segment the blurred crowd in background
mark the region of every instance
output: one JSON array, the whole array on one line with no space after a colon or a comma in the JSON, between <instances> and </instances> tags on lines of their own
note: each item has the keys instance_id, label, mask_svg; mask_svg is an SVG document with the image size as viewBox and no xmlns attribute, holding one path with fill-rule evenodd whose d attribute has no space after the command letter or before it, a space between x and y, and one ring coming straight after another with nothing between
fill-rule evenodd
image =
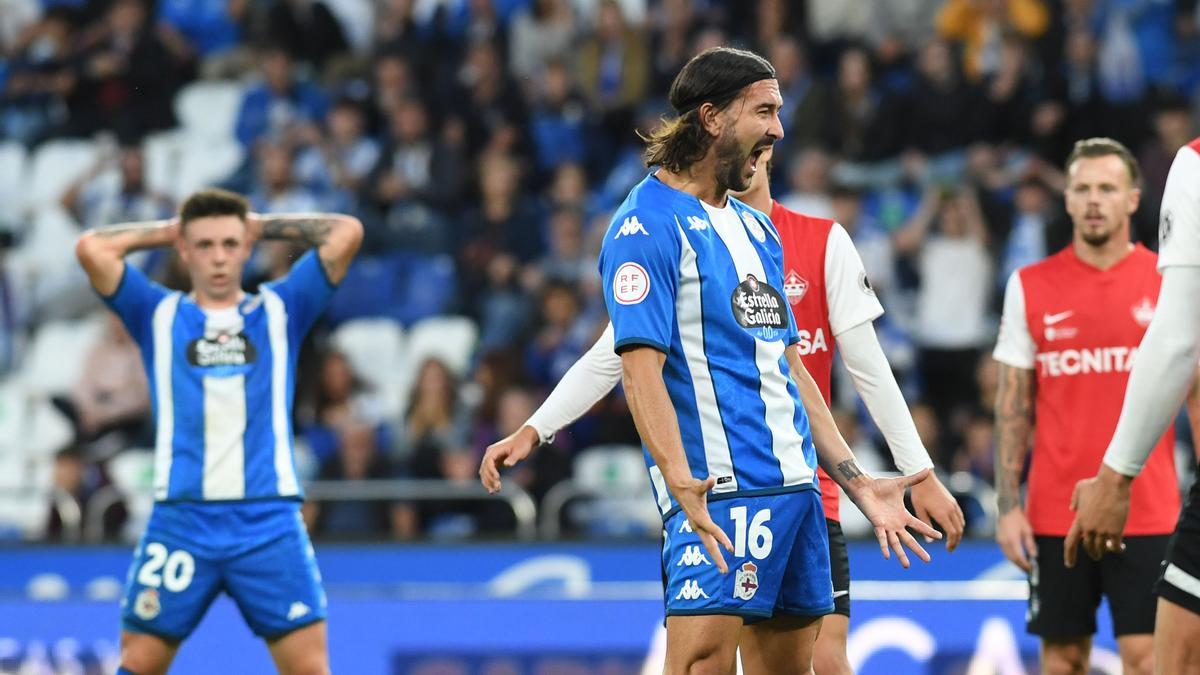
<instances>
[{"instance_id":1,"label":"blurred crowd in background","mask_svg":"<svg viewBox=\"0 0 1200 675\"><path fill-rule=\"evenodd\" d=\"M786 138L777 146L771 176L773 196L790 209L839 221L851 234L887 313L875 324L937 467L991 481L995 366L990 358L1003 283L1011 272L1067 245L1071 229L1062 207L1063 161L1075 139L1104 134L1132 148L1143 166L1143 197L1133 228L1135 240L1155 248L1158 204L1175 150L1200 133L1200 8L1187 0L0 0L0 140L34 157L40 148L80 137L94 144L94 163L73 166L53 202L71 223L52 244L69 251L77 228L168 216L181 195L162 192L150 178L153 145L219 107L218 99L187 92L232 92L228 137L189 146L189 157L232 147L217 184L246 193L259 212L342 211L362 219L367 238L358 263L303 352L295 411L300 463L309 479L428 478L473 482L484 447L516 430L606 324L595 260L610 213L645 173L639 136L670 111L664 97L673 76L692 55L714 44L747 47L767 56L778 70ZM0 378L18 388L42 331L89 322L93 338L67 386L43 392L52 410L33 419L66 421L71 434L50 455L23 456L25 481L56 486L86 507L90 495L110 481L109 464L132 449L153 447L147 389L137 349L115 320L88 319L101 308L80 275L34 282L14 262L38 235L36 218L26 211L0 223ZM316 536L461 537L507 527L486 505L401 501L311 505L307 512ZM511 476L537 499L573 473L573 459L589 446L639 443L619 389ZM834 399L842 431L870 470L894 468L846 378L836 375ZM248 287L285 273L296 251L261 245L247 273ZM137 257L136 263L173 288L187 284L167 252ZM104 513L105 533L120 535L127 513L114 507ZM35 531L52 538L62 531L57 513Z\"/></svg>"}]
</instances>

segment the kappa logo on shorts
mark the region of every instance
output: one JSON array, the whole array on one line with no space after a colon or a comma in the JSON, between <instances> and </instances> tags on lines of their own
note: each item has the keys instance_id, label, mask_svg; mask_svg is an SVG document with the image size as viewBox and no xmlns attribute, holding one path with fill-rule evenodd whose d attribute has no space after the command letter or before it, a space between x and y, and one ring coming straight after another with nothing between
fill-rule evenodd
<instances>
[{"instance_id":1,"label":"kappa logo on shorts","mask_svg":"<svg viewBox=\"0 0 1200 675\"><path fill-rule=\"evenodd\" d=\"M145 588L136 597L133 610L134 614L139 618L146 621L150 621L156 618L161 612L161 606L157 590L150 588Z\"/></svg>"},{"instance_id":2,"label":"kappa logo on shorts","mask_svg":"<svg viewBox=\"0 0 1200 675\"><path fill-rule=\"evenodd\" d=\"M756 593L759 587L757 574L758 566L752 562L747 561L736 571L733 594L735 598L747 601L751 600Z\"/></svg>"},{"instance_id":3,"label":"kappa logo on shorts","mask_svg":"<svg viewBox=\"0 0 1200 675\"><path fill-rule=\"evenodd\" d=\"M709 599L708 595L700 586L697 580L690 579L685 580L681 589L675 597L676 600L687 600L692 601L700 599Z\"/></svg>"},{"instance_id":4,"label":"kappa logo on shorts","mask_svg":"<svg viewBox=\"0 0 1200 675\"><path fill-rule=\"evenodd\" d=\"M297 601L292 603L287 614L287 620L294 621L310 614L311 610L305 603Z\"/></svg>"},{"instance_id":5,"label":"kappa logo on shorts","mask_svg":"<svg viewBox=\"0 0 1200 675\"><path fill-rule=\"evenodd\" d=\"M676 566L688 566L711 565L711 563L704 555L699 545L691 545L686 547Z\"/></svg>"},{"instance_id":6,"label":"kappa logo on shorts","mask_svg":"<svg viewBox=\"0 0 1200 675\"><path fill-rule=\"evenodd\" d=\"M690 523L685 517L682 521L677 533L694 533L690 525Z\"/></svg>"}]
</instances>

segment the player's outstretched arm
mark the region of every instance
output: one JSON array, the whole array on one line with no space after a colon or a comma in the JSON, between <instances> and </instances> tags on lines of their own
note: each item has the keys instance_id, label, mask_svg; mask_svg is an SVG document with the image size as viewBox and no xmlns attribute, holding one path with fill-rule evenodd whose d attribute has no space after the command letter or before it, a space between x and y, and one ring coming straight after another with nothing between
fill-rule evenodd
<instances>
[{"instance_id":1,"label":"player's outstretched arm","mask_svg":"<svg viewBox=\"0 0 1200 675\"><path fill-rule=\"evenodd\" d=\"M934 466L922 442L870 320L837 334L836 340L855 387L885 439L897 466L905 475L911 475ZM921 521L938 523L946 533L948 551L953 551L961 540L965 527L965 519L958 503L932 472L929 478L911 487L911 495L915 514Z\"/></svg>"},{"instance_id":2,"label":"player's outstretched arm","mask_svg":"<svg viewBox=\"0 0 1200 675\"><path fill-rule=\"evenodd\" d=\"M330 282L336 285L344 278L363 238L363 228L358 219L348 215L327 213L285 214L251 214L246 217L253 238L284 240L301 242L316 249L321 264Z\"/></svg>"},{"instance_id":3,"label":"player's outstretched arm","mask_svg":"<svg viewBox=\"0 0 1200 675\"><path fill-rule=\"evenodd\" d=\"M733 552L733 546L727 535L712 519L707 508L707 493L714 487L715 478L710 476L703 481L692 476L684 451L677 417L662 376L666 355L656 349L646 346L634 346L621 353L624 382L628 403L638 432L662 474L667 487L685 514L693 531L701 540L718 569L724 574L729 570L720 548Z\"/></svg>"},{"instance_id":4,"label":"player's outstretched arm","mask_svg":"<svg viewBox=\"0 0 1200 675\"><path fill-rule=\"evenodd\" d=\"M926 563L931 557L906 529L910 527L929 538L940 539L942 535L928 524L917 519L904 508L903 499L905 489L926 479L932 473L926 469L914 475L891 479L876 479L866 474L859 466L852 452L842 437L818 387L803 365L797 348L793 345L787 348L786 354L793 379L798 387L803 404L808 414L814 442L820 463L873 524L884 558L890 558L889 548L894 551L903 566L908 567L910 563L903 547L907 547Z\"/></svg>"},{"instance_id":5,"label":"player's outstretched arm","mask_svg":"<svg viewBox=\"0 0 1200 675\"><path fill-rule=\"evenodd\" d=\"M536 412L515 433L487 447L479 472L482 484L493 494L501 488L500 471L501 467L511 467L523 460L540 444L550 442L555 434L581 417L617 385L622 376L622 364L614 349L613 327L609 324L593 346L570 368Z\"/></svg>"},{"instance_id":6,"label":"player's outstretched arm","mask_svg":"<svg viewBox=\"0 0 1200 675\"><path fill-rule=\"evenodd\" d=\"M1000 363L998 388L994 407L995 421L995 477L998 509L997 540L1007 558L1027 573L1032 569L1031 559L1036 553L1036 543L1032 528L1022 507L1020 495L1020 482L1029 447L1034 418L1033 406L1035 390L1034 371Z\"/></svg>"},{"instance_id":7,"label":"player's outstretched arm","mask_svg":"<svg viewBox=\"0 0 1200 675\"><path fill-rule=\"evenodd\" d=\"M1118 552L1123 546L1121 539L1128 514L1131 484L1160 438L1179 410L1194 375L1200 350L1200 287L1200 266L1173 266L1165 268L1156 312L1140 346L1127 386L1121 415L1097 477L1078 482L1072 498L1075 519L1064 543L1064 560L1069 567L1074 565L1079 543L1093 559L1099 559L1105 551Z\"/></svg>"},{"instance_id":8,"label":"player's outstretched arm","mask_svg":"<svg viewBox=\"0 0 1200 675\"><path fill-rule=\"evenodd\" d=\"M124 257L132 251L172 245L180 234L177 219L154 221L122 223L88 230L78 237L75 248L76 255L87 275L92 286L103 296L110 296L118 290L124 270Z\"/></svg>"}]
</instances>

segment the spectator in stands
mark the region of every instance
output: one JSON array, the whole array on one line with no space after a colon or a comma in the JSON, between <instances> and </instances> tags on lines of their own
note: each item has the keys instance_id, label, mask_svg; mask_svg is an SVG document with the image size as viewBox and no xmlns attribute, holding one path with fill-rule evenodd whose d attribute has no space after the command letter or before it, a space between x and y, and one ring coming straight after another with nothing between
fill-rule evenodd
<instances>
[{"instance_id":1,"label":"spectator in stands","mask_svg":"<svg viewBox=\"0 0 1200 675\"><path fill-rule=\"evenodd\" d=\"M72 14L68 8L58 7L48 11L37 21L25 29L16 41L0 52L0 56L7 59L7 77L0 76L0 137L7 137L32 146L66 123L65 112L66 97L75 87L77 80L71 61L71 47L75 33Z\"/></svg>"},{"instance_id":2,"label":"spectator in stands","mask_svg":"<svg viewBox=\"0 0 1200 675\"><path fill-rule=\"evenodd\" d=\"M541 290L540 305L540 324L529 341L525 353L525 371L535 385L547 389L552 388L590 345L587 341L591 337L591 326L582 318L577 288L567 283L555 281L546 284Z\"/></svg>"},{"instance_id":3,"label":"spectator in stands","mask_svg":"<svg viewBox=\"0 0 1200 675\"><path fill-rule=\"evenodd\" d=\"M990 416L984 412L978 412L971 416L966 425L961 446L954 456L952 467L953 471L964 471L988 483L992 483L994 478L994 425Z\"/></svg>"},{"instance_id":4,"label":"spectator in stands","mask_svg":"<svg viewBox=\"0 0 1200 675\"><path fill-rule=\"evenodd\" d=\"M905 103L907 122L906 145L920 154L924 171L930 173L929 178L946 181L952 180L961 174L965 164L965 148L979 137L978 120L984 111L978 90L960 77L948 44L942 40L933 40L920 49L917 70L917 77L912 90Z\"/></svg>"},{"instance_id":5,"label":"spectator in stands","mask_svg":"<svg viewBox=\"0 0 1200 675\"><path fill-rule=\"evenodd\" d=\"M889 291L896 287L895 252L892 240L884 226L872 216L864 212L861 193L852 186L834 186L830 194L831 217L845 228L854 243L874 291L885 304Z\"/></svg>"},{"instance_id":6,"label":"spectator in stands","mask_svg":"<svg viewBox=\"0 0 1200 675\"><path fill-rule=\"evenodd\" d=\"M899 180L899 165L894 161L901 148L903 125L902 111L892 96L873 81L871 61L868 53L860 48L852 47L843 52L839 62L835 103L832 113L826 117L821 136L829 151L839 153L843 160L835 170L835 175L841 182L862 185L887 185Z\"/></svg>"},{"instance_id":7,"label":"spectator in stands","mask_svg":"<svg viewBox=\"0 0 1200 675\"><path fill-rule=\"evenodd\" d=\"M102 464L90 461L82 448L73 445L57 453L54 460L52 479L53 493L50 500L44 535L48 541L71 541L71 537L82 533L82 526L90 521L91 498L100 490L111 484ZM129 514L123 500L118 500L107 507L102 517L102 536L109 541L118 539ZM80 531L74 533L71 523L78 515Z\"/></svg>"},{"instance_id":8,"label":"spectator in stands","mask_svg":"<svg viewBox=\"0 0 1200 675\"><path fill-rule=\"evenodd\" d=\"M144 447L152 441L149 426L151 412L148 386L142 365L140 352L115 314L108 313L104 332L98 342L91 347L84 361L83 369L69 394L54 399L55 406L72 422L78 442L90 442L111 431L120 434L115 447L139 446Z\"/></svg>"},{"instance_id":9,"label":"spectator in stands","mask_svg":"<svg viewBox=\"0 0 1200 675\"><path fill-rule=\"evenodd\" d=\"M559 165L568 162L586 164L588 157L588 144L587 107L581 96L574 90L569 69L562 60L552 59L545 62L536 85L537 92L530 118L530 132L534 145L536 166L540 175L546 176Z\"/></svg>"},{"instance_id":10,"label":"spectator in stands","mask_svg":"<svg viewBox=\"0 0 1200 675\"><path fill-rule=\"evenodd\" d=\"M1186 101L1174 96L1168 96L1158 106L1153 117L1154 137L1142 145L1138 157L1142 172L1142 194L1138 212L1135 216L1135 225L1139 226L1136 234L1138 240L1148 245L1156 242L1158 219L1161 207L1162 191L1168 172L1178 150L1197 136L1197 127ZM1151 230L1145 231L1136 217L1144 214L1149 216Z\"/></svg>"},{"instance_id":11,"label":"spectator in stands","mask_svg":"<svg viewBox=\"0 0 1200 675\"><path fill-rule=\"evenodd\" d=\"M865 38L880 65L881 69L902 68L907 60L935 36L934 20L944 0L870 0L870 20L867 25Z\"/></svg>"},{"instance_id":12,"label":"spectator in stands","mask_svg":"<svg viewBox=\"0 0 1200 675\"><path fill-rule=\"evenodd\" d=\"M236 136L248 152L254 151L256 144L265 139L294 143L301 133L309 134L308 128L319 124L325 117L328 105L325 94L314 84L294 78L292 59L283 47L272 45L265 48L258 54L263 80L246 91L236 120Z\"/></svg>"},{"instance_id":13,"label":"spectator in stands","mask_svg":"<svg viewBox=\"0 0 1200 675\"><path fill-rule=\"evenodd\" d=\"M975 81L998 70L1000 64L1003 35L1011 31L1030 39L1038 38L1049 28L1050 14L1044 0L947 0L936 17L936 29L945 38L963 44L965 70L969 78Z\"/></svg>"},{"instance_id":14,"label":"spectator in stands","mask_svg":"<svg viewBox=\"0 0 1200 675\"><path fill-rule=\"evenodd\" d=\"M246 20L249 0L157 0L157 17L163 29L175 33L173 39L184 40L189 48L200 61L200 71L209 77L230 77L240 75L249 67L250 59L249 54L241 42L242 24Z\"/></svg>"},{"instance_id":15,"label":"spectator in stands","mask_svg":"<svg viewBox=\"0 0 1200 675\"><path fill-rule=\"evenodd\" d=\"M310 448L319 461L323 463L331 458L336 451L338 434L342 429L356 425L365 425L376 427L384 423L384 406L377 394L368 387L366 383L356 376L346 355L336 350L329 350L320 361L319 373L314 400L310 407L302 433Z\"/></svg>"},{"instance_id":16,"label":"spectator in stands","mask_svg":"<svg viewBox=\"0 0 1200 675\"><path fill-rule=\"evenodd\" d=\"M547 491L557 483L571 476L571 449L567 439L570 434L558 434L551 444L540 447L532 457L512 470L508 477L529 492L539 502ZM523 387L515 386L503 390L498 397L495 419L481 420L476 431L475 461L476 467L487 446L517 431L536 410L536 401L529 390Z\"/></svg>"},{"instance_id":17,"label":"spectator in stands","mask_svg":"<svg viewBox=\"0 0 1200 675\"><path fill-rule=\"evenodd\" d=\"M299 183L294 172L294 154L289 146L281 143L261 143L257 150L257 172L256 181L248 195L252 208L258 213L298 213L322 211L322 201L314 191Z\"/></svg>"},{"instance_id":18,"label":"spectator in stands","mask_svg":"<svg viewBox=\"0 0 1200 675\"><path fill-rule=\"evenodd\" d=\"M579 81L591 105L602 117L602 122L612 137L626 132L631 125L635 108L644 100L650 79L650 62L645 40L637 30L627 24L620 5L616 0L602 0L599 4L593 33L581 46L578 57Z\"/></svg>"},{"instance_id":19,"label":"spectator in stands","mask_svg":"<svg viewBox=\"0 0 1200 675\"><path fill-rule=\"evenodd\" d=\"M552 60L561 62L569 56L576 33L574 12L568 0L534 0L529 5L517 11L509 24L509 70L525 87L531 84L547 62Z\"/></svg>"},{"instance_id":20,"label":"spectator in stands","mask_svg":"<svg viewBox=\"0 0 1200 675\"><path fill-rule=\"evenodd\" d=\"M306 64L319 71L335 56L346 53L349 45L341 23L323 0L279 0L271 4L267 12L267 36L271 41L282 46L295 61Z\"/></svg>"},{"instance_id":21,"label":"spectator in stands","mask_svg":"<svg viewBox=\"0 0 1200 675\"><path fill-rule=\"evenodd\" d=\"M379 161L381 150L378 142L365 134L365 116L361 104L356 100L344 97L335 101L326 118L324 128L311 139L311 143L297 154L294 170L297 181L318 195L330 196L336 210L350 209L367 176Z\"/></svg>"},{"instance_id":22,"label":"spectator in stands","mask_svg":"<svg viewBox=\"0 0 1200 675\"><path fill-rule=\"evenodd\" d=\"M697 7L689 0L663 0L654 9L650 19L651 35L651 91L659 93L667 91L673 79L692 54L690 41L697 19Z\"/></svg>"},{"instance_id":23,"label":"spectator in stands","mask_svg":"<svg viewBox=\"0 0 1200 675\"><path fill-rule=\"evenodd\" d=\"M398 52L384 52L376 57L372 66L372 88L370 96L371 100L368 118L368 127L380 132L384 132L396 109L404 101L421 99L420 92L410 59Z\"/></svg>"},{"instance_id":24,"label":"spectator in stands","mask_svg":"<svg viewBox=\"0 0 1200 675\"><path fill-rule=\"evenodd\" d=\"M584 248L584 225L583 214L577 209L569 207L561 207L554 211L549 219L548 230L548 239L549 245L547 254L531 267L537 282L525 284L527 288L540 288L543 280L574 285L578 284L585 278L595 274L595 258Z\"/></svg>"},{"instance_id":25,"label":"spectator in stands","mask_svg":"<svg viewBox=\"0 0 1200 675\"><path fill-rule=\"evenodd\" d=\"M947 454L942 445L942 433L936 410L929 403L920 402L910 406L910 413L922 444L929 452L931 457L937 465L945 469L950 467Z\"/></svg>"},{"instance_id":26,"label":"spectator in stands","mask_svg":"<svg viewBox=\"0 0 1200 675\"><path fill-rule=\"evenodd\" d=\"M190 56L182 47L165 40L148 21L147 10L140 0L113 0L101 22L80 39L76 61L76 85L67 98L70 115L70 130L73 135L88 136L100 130L114 130L124 139L137 140L149 132L170 128L175 122L172 106L173 97L187 75L184 71Z\"/></svg>"},{"instance_id":27,"label":"spectator in stands","mask_svg":"<svg viewBox=\"0 0 1200 675\"><path fill-rule=\"evenodd\" d=\"M1054 204L1045 186L1037 180L1027 180L1020 184L1014 196L1012 222L1002 254L1000 279L1006 279L1019 268L1027 266L1044 258L1048 251L1048 230L1052 220Z\"/></svg>"},{"instance_id":28,"label":"spectator in stands","mask_svg":"<svg viewBox=\"0 0 1200 675\"><path fill-rule=\"evenodd\" d=\"M979 128L982 139L991 144L1013 146L1028 146L1032 139L1031 124L1037 99L1036 86L1030 67L1028 44L1021 38L1011 35L1002 40L1000 62L996 70L982 81L983 118Z\"/></svg>"},{"instance_id":29,"label":"spectator in stands","mask_svg":"<svg viewBox=\"0 0 1200 675\"><path fill-rule=\"evenodd\" d=\"M461 481L469 479L474 471L474 457L468 452L463 428L465 413L460 403L458 382L445 363L435 358L430 358L420 364L413 386L412 396L397 438L394 453L398 460L408 466L412 476L418 478L445 478Z\"/></svg>"},{"instance_id":30,"label":"spectator in stands","mask_svg":"<svg viewBox=\"0 0 1200 675\"><path fill-rule=\"evenodd\" d=\"M415 514L410 505L383 500L333 500L324 502L307 502L303 511L310 528L318 535L333 538L376 538L389 535L397 539L412 539L417 532ZM378 433L371 426L354 422L341 428L338 434L337 453L322 464L317 479L326 481L345 480L382 480L396 477L385 453L380 450Z\"/></svg>"},{"instance_id":31,"label":"spectator in stands","mask_svg":"<svg viewBox=\"0 0 1200 675\"><path fill-rule=\"evenodd\" d=\"M525 136L526 122L528 113L520 91L503 69L504 62L498 49L490 42L477 40L470 44L458 73L459 88L450 99L453 110L462 112L466 126L466 147L470 149L473 158L481 154L501 153L523 155L528 152L528 142Z\"/></svg>"},{"instance_id":32,"label":"spectator in stands","mask_svg":"<svg viewBox=\"0 0 1200 675\"><path fill-rule=\"evenodd\" d=\"M85 229L115 223L154 220L170 217L173 210L173 201L168 197L152 190L146 185L143 153L138 145L129 145L101 155L93 167L71 184L61 198L60 203Z\"/></svg>"},{"instance_id":33,"label":"spectator in stands","mask_svg":"<svg viewBox=\"0 0 1200 675\"><path fill-rule=\"evenodd\" d=\"M939 414L941 426L946 429L952 416L979 399L974 370L982 349L990 337L992 328L989 310L997 284L987 246L987 231L973 188L931 184L926 189L916 213L893 238L897 252L915 258L920 276L916 313L915 337L921 349L920 366L925 398Z\"/></svg>"},{"instance_id":34,"label":"spectator in stands","mask_svg":"<svg viewBox=\"0 0 1200 675\"><path fill-rule=\"evenodd\" d=\"M817 147L810 147L802 150L794 156L787 167L788 189L778 200L782 205L796 212L815 217L828 218L833 214L830 193L829 174L831 163L829 155Z\"/></svg>"}]
</instances>

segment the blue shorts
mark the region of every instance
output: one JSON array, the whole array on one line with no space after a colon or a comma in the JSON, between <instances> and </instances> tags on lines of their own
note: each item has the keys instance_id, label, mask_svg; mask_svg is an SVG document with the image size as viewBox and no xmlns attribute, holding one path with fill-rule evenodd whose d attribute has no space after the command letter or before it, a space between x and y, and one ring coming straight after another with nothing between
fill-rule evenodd
<instances>
[{"instance_id":1,"label":"blue shorts","mask_svg":"<svg viewBox=\"0 0 1200 675\"><path fill-rule=\"evenodd\" d=\"M167 502L156 504L133 557L122 602L122 625L125 630L156 635L175 643L189 637L221 590L230 594L248 625L260 638L272 639L326 618L326 601L313 549L299 513L299 503L288 499L244 502Z\"/></svg>"},{"instance_id":2,"label":"blue shorts","mask_svg":"<svg viewBox=\"0 0 1200 675\"><path fill-rule=\"evenodd\" d=\"M761 619L781 614L810 617L830 614L834 609L827 527L818 491L803 491L765 496L734 497L709 503L709 511L715 523L726 532L735 548L735 554L722 550L730 571L723 576L711 561L706 550L692 530L683 511L676 514L665 523L663 555L666 615L736 615L751 619Z\"/></svg>"}]
</instances>

